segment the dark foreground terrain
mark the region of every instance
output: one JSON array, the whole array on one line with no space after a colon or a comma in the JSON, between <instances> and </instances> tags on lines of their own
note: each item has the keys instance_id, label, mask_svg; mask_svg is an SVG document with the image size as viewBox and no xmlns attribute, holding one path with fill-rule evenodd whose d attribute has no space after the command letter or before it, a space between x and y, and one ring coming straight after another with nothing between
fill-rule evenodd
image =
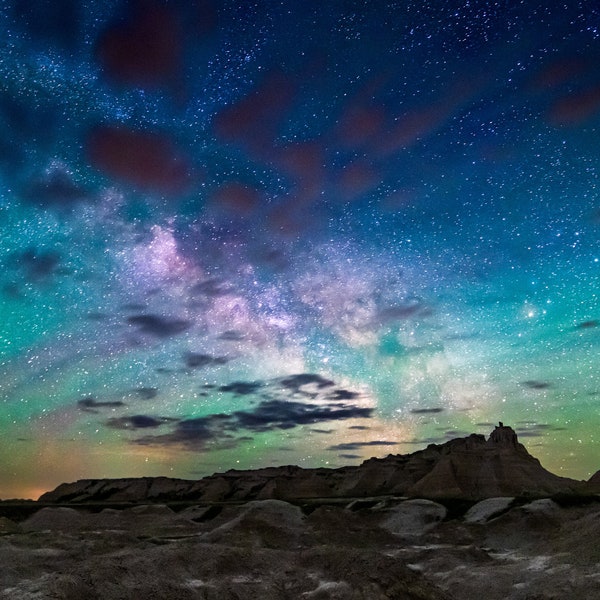
<instances>
[{"instance_id":1,"label":"dark foreground terrain","mask_svg":"<svg viewBox=\"0 0 600 600\"><path fill-rule=\"evenodd\" d=\"M469 436L411 454L372 459L359 466L336 469L302 469L293 466L218 474L196 481L162 478L85 480L61 485L35 502L0 502L0 600L297 600L479 600L600 600L600 473L584 483L551 475L518 441L513 430L500 424L487 440L482 436Z\"/></svg>"},{"instance_id":2,"label":"dark foreground terrain","mask_svg":"<svg viewBox=\"0 0 600 600\"><path fill-rule=\"evenodd\" d=\"M589 498L567 506L550 499L526 500L503 498L483 500L463 514L456 514L456 507L421 499L378 498L342 504L314 502L300 506L274 499L231 505L172 507L158 504L115 508L46 506L21 521L0 517L0 598L8 600L119 600L334 599L338 600L429 599L494 599L543 600L573 598L584 600L600 599L600 501Z\"/></svg>"}]
</instances>

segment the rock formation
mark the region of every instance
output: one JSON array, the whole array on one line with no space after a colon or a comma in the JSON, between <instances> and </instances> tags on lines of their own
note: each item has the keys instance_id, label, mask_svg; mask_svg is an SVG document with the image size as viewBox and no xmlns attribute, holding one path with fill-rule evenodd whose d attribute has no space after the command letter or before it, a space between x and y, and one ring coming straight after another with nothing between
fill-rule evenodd
<instances>
[{"instance_id":1,"label":"rock formation","mask_svg":"<svg viewBox=\"0 0 600 600\"><path fill-rule=\"evenodd\" d=\"M525 496L534 497L578 493L595 483L590 480L588 484L557 476L544 469L536 458L532 457L518 440L516 433L509 427L499 424L486 441L484 436L474 434L439 445L432 444L423 450L407 455L390 455L384 458L371 458L360 465L331 469L305 469L295 466L284 466L245 471L232 470L195 481L168 478L164 477L86 480L63 484L39 498L42 503L116 502L156 502L179 501L217 502L263 500L267 499L294 500L321 498L357 498L371 496L392 495L436 499L480 500L500 496Z\"/></svg>"},{"instance_id":2,"label":"rock formation","mask_svg":"<svg viewBox=\"0 0 600 600\"><path fill-rule=\"evenodd\" d=\"M586 483L563 479L548 472L521 446L513 429L499 425L490 436L472 435L409 454L369 459L359 466L336 469L303 469L293 466L216 474L197 481L163 478L103 479L64 484L25 506L0 506L0 600L53 598L106 600L259 598L266 600L298 598L330 600L469 600L483 596L488 600L574 598L589 600L598 599L598 537L600 533L600 497L589 490L600 483L598 473Z\"/></svg>"},{"instance_id":3,"label":"rock formation","mask_svg":"<svg viewBox=\"0 0 600 600\"><path fill-rule=\"evenodd\" d=\"M600 494L600 469L587 481L586 489L591 493Z\"/></svg>"}]
</instances>

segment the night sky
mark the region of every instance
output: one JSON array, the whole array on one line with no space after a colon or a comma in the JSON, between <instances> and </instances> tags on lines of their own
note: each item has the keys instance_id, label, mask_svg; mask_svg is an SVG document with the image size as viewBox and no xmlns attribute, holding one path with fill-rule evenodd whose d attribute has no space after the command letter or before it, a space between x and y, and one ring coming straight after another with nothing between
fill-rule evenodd
<instances>
[{"instance_id":1,"label":"night sky","mask_svg":"<svg viewBox=\"0 0 600 600\"><path fill-rule=\"evenodd\" d=\"M595 1L551 2L519 0L378 1L0 0L0 498L35 497L62 482L85 478L163 475L193 479L218 471L286 464L335 467L393 453L407 453L473 432L487 435L498 421L513 426L530 452L554 473L585 480L600 467L600 6Z\"/></svg>"}]
</instances>

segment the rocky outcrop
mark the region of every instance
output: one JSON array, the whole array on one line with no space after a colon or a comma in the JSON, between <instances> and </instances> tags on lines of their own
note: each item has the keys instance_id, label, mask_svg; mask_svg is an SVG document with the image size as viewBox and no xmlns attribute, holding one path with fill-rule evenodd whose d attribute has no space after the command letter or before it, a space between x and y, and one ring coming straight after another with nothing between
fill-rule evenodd
<instances>
[{"instance_id":1,"label":"rocky outcrop","mask_svg":"<svg viewBox=\"0 0 600 600\"><path fill-rule=\"evenodd\" d=\"M535 497L577 493L584 489L582 482L556 476L543 468L537 459L531 456L511 428L499 424L486 441L484 436L475 434L439 445L432 444L423 450L407 455L391 455L385 458L371 458L360 465L333 469L303 469L297 466L274 467L247 471L232 470L195 481L161 477L120 479L86 480L61 485L41 497L39 501L49 503L116 502L160 502L175 501L226 502L274 499L291 500L322 498L354 498L383 495L397 495L435 499L450 498L472 500L506 496L524 496ZM587 486L595 485L591 479Z\"/></svg>"},{"instance_id":2,"label":"rocky outcrop","mask_svg":"<svg viewBox=\"0 0 600 600\"><path fill-rule=\"evenodd\" d=\"M580 483L554 475L543 468L537 459L531 456L522 444L518 442L517 435L511 428L500 425L492 433L487 441L481 435L472 435L466 438L453 440L442 446L435 447L440 454L431 470L407 491L407 495L431 498L452 497L476 500L492 497L505 496L545 496L563 493L573 493L581 487Z\"/></svg>"},{"instance_id":3,"label":"rocky outcrop","mask_svg":"<svg viewBox=\"0 0 600 600\"><path fill-rule=\"evenodd\" d=\"M590 493L600 494L600 469L586 482L586 491Z\"/></svg>"},{"instance_id":4,"label":"rocky outcrop","mask_svg":"<svg viewBox=\"0 0 600 600\"><path fill-rule=\"evenodd\" d=\"M516 432L509 427L500 422L498 426L491 432L489 439L489 443L499 447L512 448L516 449L521 452L527 452L523 445L518 442L518 438Z\"/></svg>"},{"instance_id":5,"label":"rocky outcrop","mask_svg":"<svg viewBox=\"0 0 600 600\"><path fill-rule=\"evenodd\" d=\"M13 521L5 517L0 516L0 536L7 534L11 534L16 533L22 531L21 527Z\"/></svg>"},{"instance_id":6,"label":"rocky outcrop","mask_svg":"<svg viewBox=\"0 0 600 600\"><path fill-rule=\"evenodd\" d=\"M429 500L421 499L412 499L401 503L391 508L387 512L387 517L381 522L381 527L393 534L408 536L419 536L433 529L447 517L447 510L444 506Z\"/></svg>"},{"instance_id":7,"label":"rocky outcrop","mask_svg":"<svg viewBox=\"0 0 600 600\"><path fill-rule=\"evenodd\" d=\"M64 507L44 507L28 519L22 523L22 527L24 531L29 532L33 531L58 530L72 531L80 528L85 518L80 512L72 508Z\"/></svg>"},{"instance_id":8,"label":"rocky outcrop","mask_svg":"<svg viewBox=\"0 0 600 600\"><path fill-rule=\"evenodd\" d=\"M466 513L464 516L464 521L471 524L484 523L499 515L508 510L515 500L515 498L509 497L499 497L495 498L489 498L481 501L472 506Z\"/></svg>"},{"instance_id":9,"label":"rocky outcrop","mask_svg":"<svg viewBox=\"0 0 600 600\"><path fill-rule=\"evenodd\" d=\"M564 507L548 498L525 502L519 498L495 498L475 504L465 515L451 514L444 505L428 500L387 497L372 505L373 498L338 504L321 504L312 511L280 500L261 500L217 506L194 506L177 511L159 503L95 510L84 504L78 507L47 506L19 523L0 518L0 600L39 600L48 598L106 600L170 599L187 600L236 598L270 600L311 599L320 600L471 600L478 597L488 600L546 600L562 598L598 600L598 543L600 535L600 498Z\"/></svg>"}]
</instances>

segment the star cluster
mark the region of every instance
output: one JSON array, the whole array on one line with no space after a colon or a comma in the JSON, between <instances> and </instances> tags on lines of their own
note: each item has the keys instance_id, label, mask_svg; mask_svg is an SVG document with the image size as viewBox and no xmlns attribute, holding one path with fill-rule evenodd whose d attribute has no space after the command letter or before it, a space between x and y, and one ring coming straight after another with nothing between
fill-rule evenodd
<instances>
[{"instance_id":1,"label":"star cluster","mask_svg":"<svg viewBox=\"0 0 600 600\"><path fill-rule=\"evenodd\" d=\"M5 0L0 3L0 24L6 36L0 63L0 455L4 468L0 496L34 497L61 482L86 477L165 475L192 478L227 469L283 464L333 467L392 452L400 454L470 432L486 433L498 419L509 424L546 467L565 476L585 479L598 469L600 274L597 134L600 126L600 9L585 0L559 5L534 1L451 0L367 3L350 0L324 3L155 0Z\"/></svg>"}]
</instances>

